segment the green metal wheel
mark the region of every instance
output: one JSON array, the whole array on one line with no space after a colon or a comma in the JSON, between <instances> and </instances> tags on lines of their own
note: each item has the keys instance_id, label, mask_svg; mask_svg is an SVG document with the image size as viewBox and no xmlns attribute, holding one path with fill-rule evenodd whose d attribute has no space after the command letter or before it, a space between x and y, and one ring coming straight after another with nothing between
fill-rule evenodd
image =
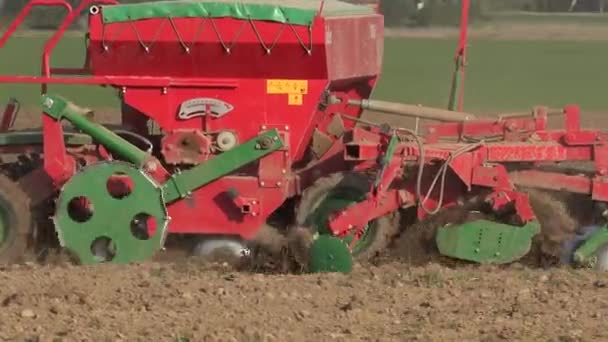
<instances>
[{"instance_id":1,"label":"green metal wheel","mask_svg":"<svg viewBox=\"0 0 608 342\"><path fill-rule=\"evenodd\" d=\"M330 235L331 232L328 226L328 220L333 213L340 211L365 199L365 194L360 192L359 189L352 187L337 187L328 191L322 199L314 211L309 215L307 224L315 227L315 231L322 235ZM370 246L377 231L377 221L373 221L367 223L364 229L364 233L352 247L352 254L357 255ZM355 237L354 232L340 239L349 247Z\"/></svg>"},{"instance_id":2,"label":"green metal wheel","mask_svg":"<svg viewBox=\"0 0 608 342\"><path fill-rule=\"evenodd\" d=\"M138 262L148 260L163 246L168 218L160 186L151 178L142 171L129 164L120 162L104 162L87 167L71 178L63 188L57 203L56 213L54 219L60 243L65 248L83 264L92 264L105 262L122 263Z\"/></svg>"},{"instance_id":3,"label":"green metal wheel","mask_svg":"<svg viewBox=\"0 0 608 342\"><path fill-rule=\"evenodd\" d=\"M20 261L27 251L28 245L28 240L31 235L33 224L29 202L29 196L13 181L4 175L0 175L0 263L6 264Z\"/></svg>"},{"instance_id":4,"label":"green metal wheel","mask_svg":"<svg viewBox=\"0 0 608 342\"><path fill-rule=\"evenodd\" d=\"M331 236L327 222L332 214L363 200L370 189L371 183L367 176L356 173L338 173L319 180L313 185L304 191L296 213L296 225L300 227L307 227L317 234ZM359 260L367 260L386 248L391 239L399 232L398 213L393 213L367 223L363 233L350 249L352 256ZM354 237L354 233L338 239L346 246L350 246ZM336 243L322 242L328 246L336 246ZM341 250L337 253L342 254Z\"/></svg>"}]
</instances>

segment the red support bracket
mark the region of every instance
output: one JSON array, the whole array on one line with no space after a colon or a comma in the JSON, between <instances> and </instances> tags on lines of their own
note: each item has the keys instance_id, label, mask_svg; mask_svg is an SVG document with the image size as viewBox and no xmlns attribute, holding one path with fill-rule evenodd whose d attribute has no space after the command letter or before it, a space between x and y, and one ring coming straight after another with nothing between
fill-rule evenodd
<instances>
[{"instance_id":1,"label":"red support bracket","mask_svg":"<svg viewBox=\"0 0 608 342\"><path fill-rule=\"evenodd\" d=\"M240 209L242 214L247 215L256 216L260 214L260 209L259 200L255 198L246 198L241 196L236 189L229 189L228 193L234 204Z\"/></svg>"},{"instance_id":2,"label":"red support bracket","mask_svg":"<svg viewBox=\"0 0 608 342\"><path fill-rule=\"evenodd\" d=\"M75 173L76 167L75 160L66 153L63 128L60 121L53 119L50 115L44 114L42 119L43 129L43 138L45 142L43 145L44 159L44 168L53 181L54 185L59 188L62 185Z\"/></svg>"},{"instance_id":3,"label":"red support bracket","mask_svg":"<svg viewBox=\"0 0 608 342\"><path fill-rule=\"evenodd\" d=\"M402 207L414 204L414 196L402 190L390 190L385 192L384 196L380 199L370 196L364 201L351 206L344 210L337 213L330 218L329 227L331 232L336 236L343 237L356 229L358 237L363 231L363 227L371 221L377 218L385 215Z\"/></svg>"}]
</instances>

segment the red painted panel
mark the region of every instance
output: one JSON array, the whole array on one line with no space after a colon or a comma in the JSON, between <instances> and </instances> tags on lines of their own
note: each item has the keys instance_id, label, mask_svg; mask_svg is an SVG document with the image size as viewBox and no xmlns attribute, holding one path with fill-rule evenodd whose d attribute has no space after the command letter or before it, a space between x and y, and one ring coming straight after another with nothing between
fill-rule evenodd
<instances>
[{"instance_id":1,"label":"red painted panel","mask_svg":"<svg viewBox=\"0 0 608 342\"><path fill-rule=\"evenodd\" d=\"M360 77L374 77L380 74L382 66L384 47L384 16L376 15L361 17L325 18L325 39L327 54L328 76L329 80L339 80Z\"/></svg>"},{"instance_id":2,"label":"red painted panel","mask_svg":"<svg viewBox=\"0 0 608 342\"><path fill-rule=\"evenodd\" d=\"M326 77L323 21L320 17L314 21L311 32L306 26L291 26L281 23L239 20L230 18L213 19L213 25L210 19L196 18L173 18L174 27L168 19L152 19L123 23L102 24L101 14L90 18L90 40L89 49L94 75L134 75L188 77L285 78L317 79Z\"/></svg>"},{"instance_id":3,"label":"red painted panel","mask_svg":"<svg viewBox=\"0 0 608 342\"><path fill-rule=\"evenodd\" d=\"M252 238L270 214L280 206L285 199L283 188L259 188L257 177L224 177L192 193L192 197L178 201L168 206L168 214L172 219L169 224L168 229L170 233L224 234L229 235L239 235L246 239ZM236 189L240 197L255 200L259 211L255 215L249 214L243 214L228 193L231 188Z\"/></svg>"}]
</instances>

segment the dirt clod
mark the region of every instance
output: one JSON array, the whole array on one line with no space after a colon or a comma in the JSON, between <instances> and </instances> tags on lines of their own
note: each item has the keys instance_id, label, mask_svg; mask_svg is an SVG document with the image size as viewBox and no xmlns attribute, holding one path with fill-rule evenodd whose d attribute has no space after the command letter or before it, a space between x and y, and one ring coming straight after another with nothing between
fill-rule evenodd
<instances>
[{"instance_id":1,"label":"dirt clod","mask_svg":"<svg viewBox=\"0 0 608 342\"><path fill-rule=\"evenodd\" d=\"M36 315L33 310L29 309L25 309L21 311L20 316L24 318L32 318L36 317Z\"/></svg>"}]
</instances>

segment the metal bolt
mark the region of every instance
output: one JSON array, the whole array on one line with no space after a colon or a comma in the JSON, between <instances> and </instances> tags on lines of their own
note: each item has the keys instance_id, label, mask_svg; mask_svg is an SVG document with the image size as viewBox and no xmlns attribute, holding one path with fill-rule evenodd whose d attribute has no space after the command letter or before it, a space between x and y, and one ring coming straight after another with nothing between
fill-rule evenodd
<instances>
[{"instance_id":1,"label":"metal bolt","mask_svg":"<svg viewBox=\"0 0 608 342\"><path fill-rule=\"evenodd\" d=\"M261 187L262 186L265 186L265 182L261 181L263 182L260 182Z\"/></svg>"},{"instance_id":2,"label":"metal bolt","mask_svg":"<svg viewBox=\"0 0 608 342\"><path fill-rule=\"evenodd\" d=\"M349 224L348 227L348 229L352 229L355 227L351 224Z\"/></svg>"},{"instance_id":3,"label":"metal bolt","mask_svg":"<svg viewBox=\"0 0 608 342\"><path fill-rule=\"evenodd\" d=\"M54 102L52 99L47 97L46 99L45 97L44 104L47 108L51 108L53 106Z\"/></svg>"},{"instance_id":4,"label":"metal bolt","mask_svg":"<svg viewBox=\"0 0 608 342\"><path fill-rule=\"evenodd\" d=\"M145 46L144 49L146 53L149 53L150 50L148 46Z\"/></svg>"},{"instance_id":5,"label":"metal bolt","mask_svg":"<svg viewBox=\"0 0 608 342\"><path fill-rule=\"evenodd\" d=\"M273 146L273 142L272 138L268 137L262 137L262 138L258 140L258 143L261 148L265 150L268 149Z\"/></svg>"},{"instance_id":6,"label":"metal bolt","mask_svg":"<svg viewBox=\"0 0 608 342\"><path fill-rule=\"evenodd\" d=\"M269 56L271 54L271 50L268 48L266 48L266 52Z\"/></svg>"},{"instance_id":7,"label":"metal bolt","mask_svg":"<svg viewBox=\"0 0 608 342\"><path fill-rule=\"evenodd\" d=\"M146 164L146 168L150 171L155 171L157 168L157 166L155 162L154 162L151 161Z\"/></svg>"},{"instance_id":8,"label":"metal bolt","mask_svg":"<svg viewBox=\"0 0 608 342\"><path fill-rule=\"evenodd\" d=\"M480 251L479 247L478 249L477 247L474 251L476 252L474 253L479 253Z\"/></svg>"},{"instance_id":9,"label":"metal bolt","mask_svg":"<svg viewBox=\"0 0 608 342\"><path fill-rule=\"evenodd\" d=\"M282 169L281 172L282 174L286 174L288 172L284 169Z\"/></svg>"},{"instance_id":10,"label":"metal bolt","mask_svg":"<svg viewBox=\"0 0 608 342\"><path fill-rule=\"evenodd\" d=\"M162 88L162 93L163 95L167 94L167 88L165 87Z\"/></svg>"},{"instance_id":11,"label":"metal bolt","mask_svg":"<svg viewBox=\"0 0 608 342\"><path fill-rule=\"evenodd\" d=\"M288 131L289 130L289 126L285 126L285 130Z\"/></svg>"},{"instance_id":12,"label":"metal bolt","mask_svg":"<svg viewBox=\"0 0 608 342\"><path fill-rule=\"evenodd\" d=\"M126 93L127 88L126 87L122 87L121 91L123 94Z\"/></svg>"},{"instance_id":13,"label":"metal bolt","mask_svg":"<svg viewBox=\"0 0 608 342\"><path fill-rule=\"evenodd\" d=\"M262 125L261 128L262 130L266 130L267 128L267 126L266 125Z\"/></svg>"},{"instance_id":14,"label":"metal bolt","mask_svg":"<svg viewBox=\"0 0 608 342\"><path fill-rule=\"evenodd\" d=\"M257 201L254 200L253 202L252 200L252 204L255 205L257 204Z\"/></svg>"},{"instance_id":15,"label":"metal bolt","mask_svg":"<svg viewBox=\"0 0 608 342\"><path fill-rule=\"evenodd\" d=\"M259 215L255 212L252 212L251 215L255 217L255 216Z\"/></svg>"},{"instance_id":16,"label":"metal bolt","mask_svg":"<svg viewBox=\"0 0 608 342\"><path fill-rule=\"evenodd\" d=\"M283 184L280 182L281 181L277 182L276 183L277 186L281 186Z\"/></svg>"},{"instance_id":17,"label":"metal bolt","mask_svg":"<svg viewBox=\"0 0 608 342\"><path fill-rule=\"evenodd\" d=\"M185 47L185 51L188 55L190 52L190 48L189 47Z\"/></svg>"}]
</instances>

